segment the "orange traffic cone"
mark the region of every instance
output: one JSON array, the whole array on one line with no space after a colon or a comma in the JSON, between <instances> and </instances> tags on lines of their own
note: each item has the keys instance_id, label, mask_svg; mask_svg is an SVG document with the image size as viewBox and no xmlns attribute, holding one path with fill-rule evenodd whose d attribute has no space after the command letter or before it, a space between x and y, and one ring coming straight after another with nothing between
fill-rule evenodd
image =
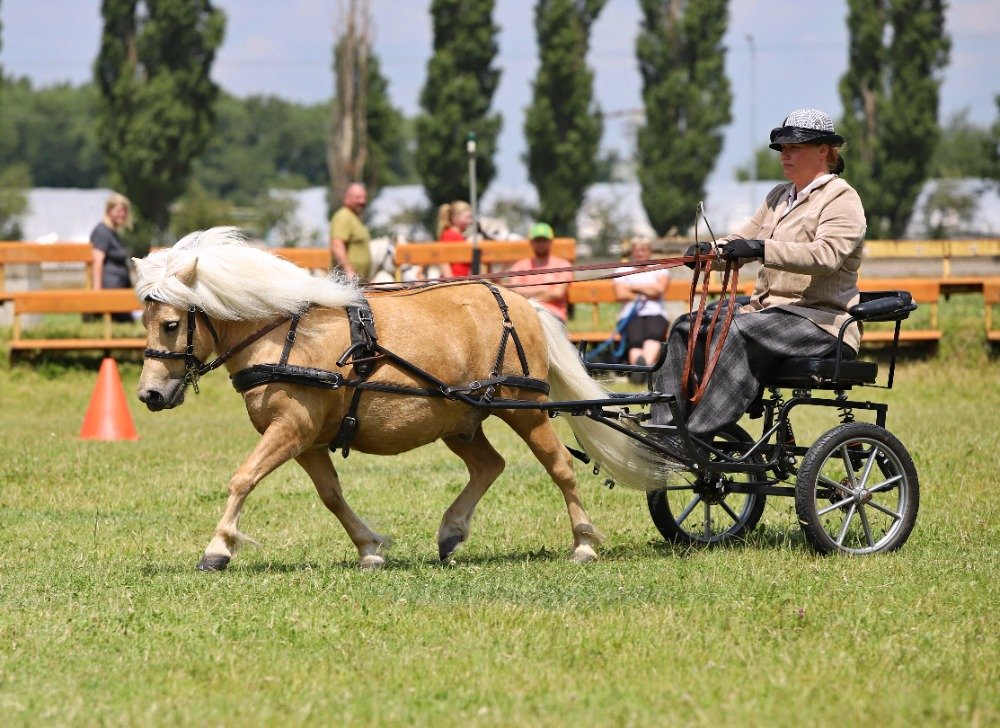
<instances>
[{"instance_id":1,"label":"orange traffic cone","mask_svg":"<svg viewBox=\"0 0 1000 728\"><path fill-rule=\"evenodd\" d=\"M110 441L139 439L126 403L125 395L116 363L114 359L107 357L102 361L95 387L79 435L81 439Z\"/></svg>"}]
</instances>

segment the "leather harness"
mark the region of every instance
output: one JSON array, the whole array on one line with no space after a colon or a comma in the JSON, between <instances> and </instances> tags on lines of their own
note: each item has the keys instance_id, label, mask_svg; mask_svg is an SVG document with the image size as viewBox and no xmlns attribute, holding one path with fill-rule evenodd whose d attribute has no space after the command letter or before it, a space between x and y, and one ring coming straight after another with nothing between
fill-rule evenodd
<instances>
[{"instance_id":1,"label":"leather harness","mask_svg":"<svg viewBox=\"0 0 1000 728\"><path fill-rule=\"evenodd\" d=\"M241 393L266 384L282 382L324 389L353 388L350 404L329 449L339 451L346 457L360 424L357 413L361 395L365 390L426 397L437 397L461 401L472 406L488 405L494 398L499 387L506 386L534 390L548 395L549 387L545 381L531 377L525 352L502 295L495 285L483 281L496 300L503 319L503 328L494 365L488 378L462 385L452 386L396 354L379 343L370 304L363 297L358 304L347 307L352 342L336 362L339 367L352 366L355 376L349 379L339 372L288 365L287 360L294 341L300 315L293 315L279 363L273 364L257 364L233 374L230 379L235 389ZM372 373L382 362L390 362L399 368L429 383L429 387L416 387L368 382ZM513 340L523 375L501 374L508 343Z\"/></svg>"}]
</instances>

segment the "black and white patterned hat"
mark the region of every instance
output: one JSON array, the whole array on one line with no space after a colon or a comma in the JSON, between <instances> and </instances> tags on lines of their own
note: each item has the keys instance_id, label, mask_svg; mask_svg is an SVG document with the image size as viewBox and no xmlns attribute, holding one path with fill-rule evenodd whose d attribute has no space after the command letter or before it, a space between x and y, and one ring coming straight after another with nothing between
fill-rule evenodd
<instances>
[{"instance_id":1,"label":"black and white patterned hat","mask_svg":"<svg viewBox=\"0 0 1000 728\"><path fill-rule=\"evenodd\" d=\"M795 110L786 116L781 126L773 129L770 134L770 147L775 150L780 151L782 144L808 143L817 144L827 143L838 146L844 143L844 138L835 132L833 122L830 116L820 110L809 108Z\"/></svg>"}]
</instances>

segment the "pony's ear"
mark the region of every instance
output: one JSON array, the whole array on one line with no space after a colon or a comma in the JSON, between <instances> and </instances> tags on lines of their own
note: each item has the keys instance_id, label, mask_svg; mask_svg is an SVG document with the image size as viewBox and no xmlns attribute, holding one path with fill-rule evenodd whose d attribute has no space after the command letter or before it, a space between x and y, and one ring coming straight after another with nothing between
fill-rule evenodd
<instances>
[{"instance_id":1,"label":"pony's ear","mask_svg":"<svg viewBox=\"0 0 1000 728\"><path fill-rule=\"evenodd\" d=\"M177 279L187 287L192 287L195 281L198 258L194 257L191 261L178 271L175 275Z\"/></svg>"}]
</instances>

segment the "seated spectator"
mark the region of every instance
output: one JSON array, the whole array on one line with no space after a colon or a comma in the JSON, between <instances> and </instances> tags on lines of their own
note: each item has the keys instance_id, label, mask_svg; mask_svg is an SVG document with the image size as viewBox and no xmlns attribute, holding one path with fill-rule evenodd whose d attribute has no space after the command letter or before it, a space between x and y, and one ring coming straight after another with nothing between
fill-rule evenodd
<instances>
[{"instance_id":1,"label":"seated spectator","mask_svg":"<svg viewBox=\"0 0 1000 728\"><path fill-rule=\"evenodd\" d=\"M626 341L628 363L645 366L657 360L660 350L660 345L665 339L669 324L663 300L669 280L669 272L665 270L649 270L645 268L630 266L616 269L616 273L636 272L613 279L616 297L620 301L626 302L617 316L618 323L628 319L623 334ZM638 263L650 260L652 251L651 243L648 238L633 238L630 248L630 259ZM635 378L641 382L642 374Z\"/></svg>"},{"instance_id":2,"label":"seated spectator","mask_svg":"<svg viewBox=\"0 0 1000 728\"><path fill-rule=\"evenodd\" d=\"M472 220L471 206L462 200L440 205L438 217L438 240L442 242L464 242L466 230L471 226ZM445 270L446 277L463 277L469 275L471 270L471 265L467 263L452 263L449 270ZM447 263L444 267L448 269Z\"/></svg>"},{"instance_id":3,"label":"seated spectator","mask_svg":"<svg viewBox=\"0 0 1000 728\"><path fill-rule=\"evenodd\" d=\"M514 286L513 290L525 297L537 301L565 323L567 316L567 295L568 285L572 280L572 272L564 272L552 272L507 278L507 285ZM529 237L534 256L515 261L509 270L513 272L567 268L571 266L571 262L551 254L554 234L551 226L543 222L538 222L531 226Z\"/></svg>"}]
</instances>

